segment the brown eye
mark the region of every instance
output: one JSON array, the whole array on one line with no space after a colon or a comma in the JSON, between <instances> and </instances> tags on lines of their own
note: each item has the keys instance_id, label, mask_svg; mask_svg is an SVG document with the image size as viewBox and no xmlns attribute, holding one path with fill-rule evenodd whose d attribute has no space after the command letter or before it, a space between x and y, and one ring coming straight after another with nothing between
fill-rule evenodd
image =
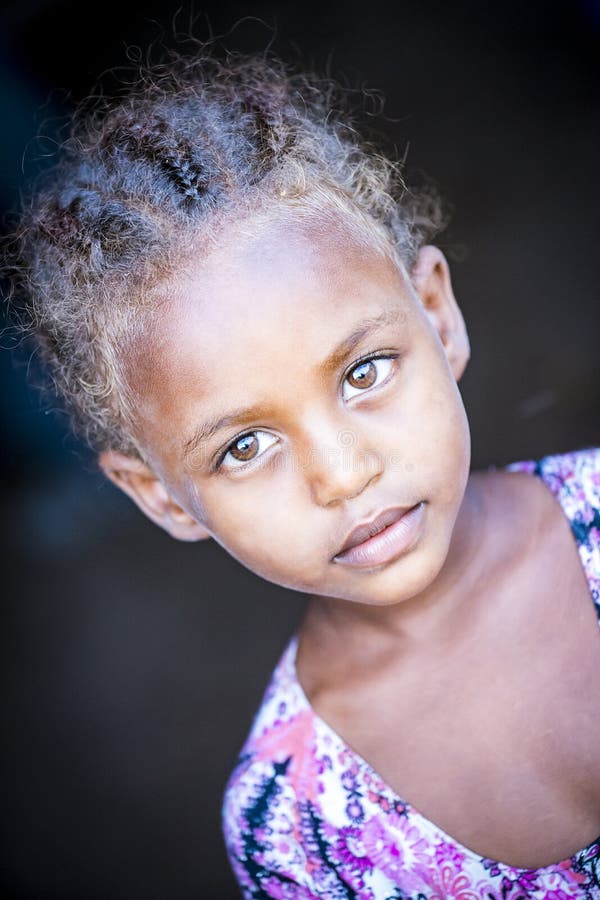
<instances>
[{"instance_id":1,"label":"brown eye","mask_svg":"<svg viewBox=\"0 0 600 900\"><path fill-rule=\"evenodd\" d=\"M277 442L277 438L267 432L257 430L241 436L233 441L229 446L221 459L218 468L228 469L243 468L246 463L251 463L260 458L271 445Z\"/></svg>"},{"instance_id":2,"label":"brown eye","mask_svg":"<svg viewBox=\"0 0 600 900\"><path fill-rule=\"evenodd\" d=\"M386 357L382 356L365 360L351 369L344 379L343 396L347 400L373 388L378 387L389 378L393 370L394 357Z\"/></svg>"},{"instance_id":3,"label":"brown eye","mask_svg":"<svg viewBox=\"0 0 600 900\"><path fill-rule=\"evenodd\" d=\"M251 459L255 456L258 449L258 441L254 434L248 434L237 440L228 450L237 461L247 461Z\"/></svg>"},{"instance_id":4,"label":"brown eye","mask_svg":"<svg viewBox=\"0 0 600 900\"><path fill-rule=\"evenodd\" d=\"M366 388L370 387L375 383L377 376L377 370L373 361L367 361L354 369L348 376L348 382L352 387L359 388Z\"/></svg>"}]
</instances>

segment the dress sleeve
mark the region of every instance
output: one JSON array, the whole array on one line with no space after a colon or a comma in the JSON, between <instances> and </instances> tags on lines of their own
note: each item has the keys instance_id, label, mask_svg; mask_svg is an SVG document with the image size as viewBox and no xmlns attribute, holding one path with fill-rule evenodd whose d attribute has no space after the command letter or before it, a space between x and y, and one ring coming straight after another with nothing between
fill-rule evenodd
<instances>
[{"instance_id":1,"label":"dress sleeve","mask_svg":"<svg viewBox=\"0 0 600 900\"><path fill-rule=\"evenodd\" d=\"M224 797L222 812L222 822L226 848L231 866L245 900L263 900L270 897L279 900L319 900L308 870L306 855L298 838L298 808L292 787L285 778L285 764L271 762L238 767L229 780Z\"/></svg>"},{"instance_id":2,"label":"dress sleeve","mask_svg":"<svg viewBox=\"0 0 600 900\"><path fill-rule=\"evenodd\" d=\"M586 573L590 590L600 625L600 448L590 448L576 454L575 481L569 498L575 507L571 522L572 530L577 543L582 564Z\"/></svg>"},{"instance_id":3,"label":"dress sleeve","mask_svg":"<svg viewBox=\"0 0 600 900\"><path fill-rule=\"evenodd\" d=\"M572 532L577 545L581 561L588 581L591 597L594 602L600 625L600 448L591 447L569 453L544 457L538 464L538 472L560 503L570 523Z\"/></svg>"}]
</instances>

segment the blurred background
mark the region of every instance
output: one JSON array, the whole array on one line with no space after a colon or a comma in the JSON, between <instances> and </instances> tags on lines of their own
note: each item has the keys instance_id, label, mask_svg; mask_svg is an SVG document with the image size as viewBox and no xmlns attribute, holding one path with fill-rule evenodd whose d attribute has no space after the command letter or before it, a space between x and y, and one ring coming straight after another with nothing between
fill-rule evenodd
<instances>
[{"instance_id":1,"label":"blurred background","mask_svg":"<svg viewBox=\"0 0 600 900\"><path fill-rule=\"evenodd\" d=\"M177 0L107 0L95 6L69 0L4 0L0 13L0 202L7 213L16 206L23 181L43 166L74 103L89 92L101 71L128 63L126 47L144 47L157 38L172 46L174 30L205 38L214 32L231 49L262 51L269 44L281 57L328 69L353 87L379 88L387 98L383 118L369 122L407 155L408 166L431 175L455 209L451 226L439 241L453 261L454 288L470 329L473 356L461 387L472 426L474 467L484 467L600 443L600 387L598 253L600 86L600 1L475 2L311 0L293 3L196 0L192 8ZM93 457L71 437L63 414L41 403L31 385L36 370L4 334L0 362L3 583L2 610L1 890L6 899L237 898L219 830L221 793L274 664L298 621L303 597L255 579L212 544L179 544L153 525L98 474Z\"/></svg>"}]
</instances>

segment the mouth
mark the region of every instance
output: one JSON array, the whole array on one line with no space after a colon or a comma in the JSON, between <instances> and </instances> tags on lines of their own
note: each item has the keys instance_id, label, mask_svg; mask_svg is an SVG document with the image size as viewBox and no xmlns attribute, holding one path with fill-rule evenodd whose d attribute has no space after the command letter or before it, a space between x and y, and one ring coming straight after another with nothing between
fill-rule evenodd
<instances>
[{"instance_id":1,"label":"mouth","mask_svg":"<svg viewBox=\"0 0 600 900\"><path fill-rule=\"evenodd\" d=\"M412 507L396 507L385 510L370 521L359 525L350 532L341 548L333 558L333 562L360 568L372 568L392 561L410 549L418 534L419 526L422 520L425 505L422 501Z\"/></svg>"}]
</instances>

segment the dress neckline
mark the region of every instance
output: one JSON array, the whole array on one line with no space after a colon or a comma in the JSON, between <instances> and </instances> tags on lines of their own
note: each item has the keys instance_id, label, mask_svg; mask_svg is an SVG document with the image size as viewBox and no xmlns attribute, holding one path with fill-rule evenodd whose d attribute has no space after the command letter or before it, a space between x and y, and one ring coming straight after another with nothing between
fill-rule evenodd
<instances>
[{"instance_id":1,"label":"dress neckline","mask_svg":"<svg viewBox=\"0 0 600 900\"><path fill-rule=\"evenodd\" d=\"M299 705L309 712L315 725L322 733L326 734L331 742L353 759L357 766L379 782L393 802L393 806L399 805L405 808L407 814L420 822L429 830L433 831L444 841L466 857L478 863L484 862L488 869L519 874L532 873L550 873L560 869L574 861L583 861L600 843L600 834L584 847L570 856L549 864L535 868L519 867L497 860L485 857L463 844L423 814L407 800L400 796L374 768L371 764L343 739L339 733L317 714L309 700L299 680L296 668L296 660L298 645L298 634L294 633L287 645L280 664L287 668L288 676L294 686L298 696ZM523 471L539 478L554 497L571 528L571 532L577 546L578 554L585 576L592 602L596 602L593 592L589 571L579 551L580 548L573 532L573 523L562 502L562 481L546 481L540 464L530 460L511 464L503 468L507 471Z\"/></svg>"}]
</instances>

